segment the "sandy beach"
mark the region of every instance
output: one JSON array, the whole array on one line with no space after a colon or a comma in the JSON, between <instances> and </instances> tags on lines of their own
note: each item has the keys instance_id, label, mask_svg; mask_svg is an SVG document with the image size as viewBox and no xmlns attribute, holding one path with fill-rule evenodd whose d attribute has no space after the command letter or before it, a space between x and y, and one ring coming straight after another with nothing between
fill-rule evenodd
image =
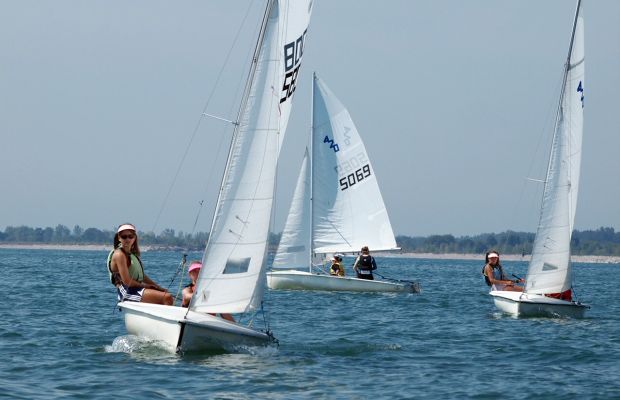
<instances>
[{"instance_id":1,"label":"sandy beach","mask_svg":"<svg viewBox=\"0 0 620 400\"><path fill-rule=\"evenodd\" d=\"M41 250L66 250L89 251L111 251L112 245L80 244L65 244L61 245L49 244L9 244L5 243L0 245L0 249L18 249ZM426 253L385 253L375 252L374 255L382 257L396 257L426 259L433 259L476 260L484 260L484 254L470 254L448 253L444 254ZM574 262L593 263L605 263L620 264L620 256L573 255L570 259ZM502 254L501 258L506 261L529 261L531 255L507 254ZM171 249L152 246L141 246L141 251L167 250Z\"/></svg>"}]
</instances>

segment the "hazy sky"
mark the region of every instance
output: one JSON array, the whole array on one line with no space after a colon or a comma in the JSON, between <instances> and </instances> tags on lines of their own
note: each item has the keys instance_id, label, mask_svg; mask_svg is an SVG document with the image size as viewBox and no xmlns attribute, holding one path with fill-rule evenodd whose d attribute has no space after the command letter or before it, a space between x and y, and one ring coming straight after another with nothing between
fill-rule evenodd
<instances>
[{"instance_id":1,"label":"hazy sky","mask_svg":"<svg viewBox=\"0 0 620 400\"><path fill-rule=\"evenodd\" d=\"M196 230L208 231L231 132L229 124L201 116L206 103L206 112L234 119L264 1L44 0L0 0L0 229L13 225L115 228L121 222L132 221L142 230L170 228L190 233L203 200ZM316 71L349 110L370 154L396 234L414 235L443 234L468 235L509 230L535 231L542 187L524 178L544 178L553 123L576 2L568 0L404 0L400 1L316 0L287 136L282 153L276 208L276 231L282 230L308 135L312 71ZM576 229L620 226L620 0L584 1L586 66L584 147ZM174 179L175 185L158 216Z\"/></svg>"}]
</instances>

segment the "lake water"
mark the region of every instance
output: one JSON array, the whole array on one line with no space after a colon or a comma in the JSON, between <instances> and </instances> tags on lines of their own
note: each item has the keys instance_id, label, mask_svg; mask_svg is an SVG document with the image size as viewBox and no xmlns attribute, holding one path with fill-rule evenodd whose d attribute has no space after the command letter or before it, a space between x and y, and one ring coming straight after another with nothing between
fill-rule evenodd
<instances>
[{"instance_id":1,"label":"lake water","mask_svg":"<svg viewBox=\"0 0 620 400\"><path fill-rule=\"evenodd\" d=\"M422 294L376 294L276 291L265 294L271 327L280 342L279 347L252 350L239 354L178 356L165 351L157 345L126 335L122 317L115 309L115 289L109 284L105 265L106 251L12 250L0 249L0 269L5 277L1 282L4 298L0 305L0 397L23 399L54 398L152 398L161 399L220 398L240 399L341 398L493 399L556 398L602 399L620 398L620 306L617 298L620 264L574 264L576 291L581 301L592 305L585 319L517 319L497 313L480 274L482 261L378 258L379 272L386 276L420 280ZM147 273L164 287L170 282L181 256L172 252L147 252L143 256ZM504 262L505 270L524 276L525 262Z\"/></svg>"}]
</instances>

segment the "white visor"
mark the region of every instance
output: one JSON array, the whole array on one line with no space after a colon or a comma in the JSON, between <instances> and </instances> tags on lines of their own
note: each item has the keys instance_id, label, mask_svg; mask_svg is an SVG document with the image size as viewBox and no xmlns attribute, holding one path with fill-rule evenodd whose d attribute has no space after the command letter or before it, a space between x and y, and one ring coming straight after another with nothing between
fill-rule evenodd
<instances>
[{"instance_id":1,"label":"white visor","mask_svg":"<svg viewBox=\"0 0 620 400\"><path fill-rule=\"evenodd\" d=\"M117 233L119 233L125 230L131 230L135 232L136 230L136 229L133 225L129 224L123 224L118 228Z\"/></svg>"}]
</instances>

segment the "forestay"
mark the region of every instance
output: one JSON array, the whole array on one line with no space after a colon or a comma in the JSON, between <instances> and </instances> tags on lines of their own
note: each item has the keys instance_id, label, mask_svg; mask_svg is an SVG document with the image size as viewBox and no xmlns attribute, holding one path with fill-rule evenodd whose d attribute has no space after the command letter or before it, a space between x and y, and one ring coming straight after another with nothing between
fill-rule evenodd
<instances>
[{"instance_id":1,"label":"forestay","mask_svg":"<svg viewBox=\"0 0 620 400\"><path fill-rule=\"evenodd\" d=\"M584 36L583 19L578 5L571 47L565 69L565 77L555 129L542 203L541 213L530 264L528 269L526 291L541 294L558 293L568 290L571 286L570 245L578 194L583 128L584 78Z\"/></svg>"},{"instance_id":2,"label":"forestay","mask_svg":"<svg viewBox=\"0 0 620 400\"><path fill-rule=\"evenodd\" d=\"M386 208L377 181L375 172L364 145L347 110L325 84L315 75L313 87L312 154L312 197L313 245L315 253L358 252L362 246L367 245L374 251L379 250L396 249L396 243Z\"/></svg>"},{"instance_id":3,"label":"forestay","mask_svg":"<svg viewBox=\"0 0 620 400\"><path fill-rule=\"evenodd\" d=\"M291 108L291 102L302 58L304 42L312 8L312 0L272 1L268 7L261 37L258 44L249 78L233 138L209 239L203 258L203 267L199 276L196 291L190 306L191 310L215 313L239 313L257 309L262 299L266 250L272 210L277 160L286 129Z\"/></svg>"}]
</instances>

